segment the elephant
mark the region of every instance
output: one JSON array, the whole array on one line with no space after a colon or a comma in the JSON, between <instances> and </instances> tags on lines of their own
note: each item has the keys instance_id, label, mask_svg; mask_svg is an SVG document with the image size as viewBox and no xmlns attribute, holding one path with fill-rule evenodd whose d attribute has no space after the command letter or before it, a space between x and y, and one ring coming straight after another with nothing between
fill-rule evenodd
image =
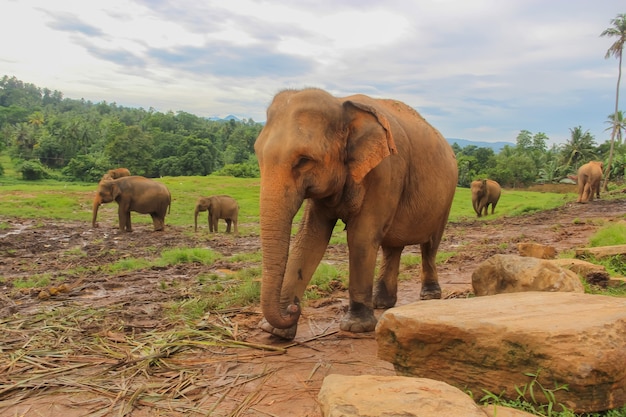
<instances>
[{"instance_id":1,"label":"elephant","mask_svg":"<svg viewBox=\"0 0 626 417\"><path fill-rule=\"evenodd\" d=\"M482 180L476 180L472 182L470 186L472 195L472 205L478 217L481 217L484 210L484 216L488 215L488 209L491 204L491 214L494 214L495 208L501 195L501 187L497 182L489 179L484 179Z\"/></svg>"},{"instance_id":2,"label":"elephant","mask_svg":"<svg viewBox=\"0 0 626 417\"><path fill-rule=\"evenodd\" d=\"M600 187L603 171L603 163L600 161L591 161L579 167L577 180L578 186L578 195L577 203L586 203L594 200L594 196L600 199Z\"/></svg>"},{"instance_id":3,"label":"elephant","mask_svg":"<svg viewBox=\"0 0 626 417\"><path fill-rule=\"evenodd\" d=\"M104 174L101 180L108 180L120 178L126 176L131 176L130 171L126 168L115 168L117 169L112 169L108 171L108 172Z\"/></svg>"},{"instance_id":4,"label":"elephant","mask_svg":"<svg viewBox=\"0 0 626 417\"><path fill-rule=\"evenodd\" d=\"M337 221L344 222L349 252L349 309L340 322L340 329L356 333L374 331L377 321L373 308L392 308L397 300L397 280L401 255L405 245L420 244L422 257L420 299L441 299L435 258L448 218L457 183L458 172L455 154L445 138L414 109L397 100L372 98L361 94L341 98L335 97L320 88L280 91L268 107L266 123L253 145L260 168L260 217L262 260L261 306L264 318L259 325L263 330L284 339L295 338L304 292L324 254ZM300 226L290 247L292 220L306 199L306 204ZM378 279L374 282L377 254L381 246L383 257Z\"/></svg>"},{"instance_id":5,"label":"elephant","mask_svg":"<svg viewBox=\"0 0 626 417\"><path fill-rule=\"evenodd\" d=\"M118 204L119 228L122 231L132 232L130 212L133 211L144 214L150 214L152 218L155 232L164 230L164 219L171 206L171 194L165 185L156 181L140 176L126 176L117 179L100 181L96 195L93 202L93 212L92 225L95 229L99 226L96 222L98 209L101 204L110 202L115 200Z\"/></svg>"},{"instance_id":6,"label":"elephant","mask_svg":"<svg viewBox=\"0 0 626 417\"><path fill-rule=\"evenodd\" d=\"M234 227L234 233L238 234L238 219L239 205L235 199L227 195L216 195L208 197L200 197L196 203L194 215L194 230L197 231L197 220L199 212L208 211L208 220L210 232L217 232L219 219L224 219L227 225L226 232L231 233L231 222Z\"/></svg>"}]
</instances>

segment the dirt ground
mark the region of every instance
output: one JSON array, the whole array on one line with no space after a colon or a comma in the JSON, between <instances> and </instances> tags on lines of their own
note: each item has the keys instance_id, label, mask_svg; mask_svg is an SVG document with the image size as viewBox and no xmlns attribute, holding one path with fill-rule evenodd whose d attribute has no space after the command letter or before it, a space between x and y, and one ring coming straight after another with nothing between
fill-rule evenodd
<instances>
[{"instance_id":1,"label":"dirt ground","mask_svg":"<svg viewBox=\"0 0 626 417\"><path fill-rule=\"evenodd\" d=\"M171 319L166 320L164 304L193 297L199 275L213 272L223 274L256 265L250 261L220 262L210 267L198 263L112 274L104 267L124 258L155 258L163 249L181 247L208 247L226 256L259 251L259 236L211 235L207 232L193 233L191 227L169 227L162 233L153 232L150 225L136 225L134 233L121 233L101 222L101 230L84 223L3 218L0 214L0 223L10 224L0 232L0 416L183 416L204 415L227 416L322 416L316 398L325 376L332 373L394 375L392 364L377 359L374 333L354 334L339 331L337 324L347 307L347 294L344 288L304 306L296 340L288 343L264 333L256 327L262 316L256 306L209 313L194 326L198 332L219 329L231 343L223 344L197 340L195 348L160 350L149 342L172 327ZM626 196L616 199L602 199L586 205L571 203L557 209L511 218L468 220L448 224L440 251L457 253L438 268L444 298L463 297L471 292L471 273L479 263L497 253L517 253L518 242L547 243L562 252L587 245L589 237L605 223L625 220ZM402 276L411 277L401 281L398 306L419 301L419 265L403 269ZM52 278L48 287L20 289L13 284L17 279L46 273ZM346 262L347 247L340 245L328 247L326 261ZM407 247L404 252L418 253L418 247ZM132 367L143 360L145 367ZM48 346L35 345L43 340ZM67 287L55 286L62 281Z\"/></svg>"}]
</instances>

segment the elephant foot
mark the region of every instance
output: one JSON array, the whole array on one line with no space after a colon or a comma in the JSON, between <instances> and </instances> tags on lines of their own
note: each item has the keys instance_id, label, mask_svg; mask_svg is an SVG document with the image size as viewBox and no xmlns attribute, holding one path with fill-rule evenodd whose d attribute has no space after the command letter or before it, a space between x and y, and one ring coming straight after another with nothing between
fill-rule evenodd
<instances>
[{"instance_id":1,"label":"elephant foot","mask_svg":"<svg viewBox=\"0 0 626 417\"><path fill-rule=\"evenodd\" d=\"M264 331L280 338L288 340L292 340L295 338L297 330L297 324L287 329L279 329L272 326L268 323L266 319L261 319L263 320L259 323L259 327Z\"/></svg>"},{"instance_id":2,"label":"elephant foot","mask_svg":"<svg viewBox=\"0 0 626 417\"><path fill-rule=\"evenodd\" d=\"M382 308L384 309L394 307L397 301L397 295L389 293L383 282L379 282L376 287L374 293L373 300L373 304L374 308Z\"/></svg>"},{"instance_id":3,"label":"elephant foot","mask_svg":"<svg viewBox=\"0 0 626 417\"><path fill-rule=\"evenodd\" d=\"M377 320L372 310L361 305L362 308L354 309L350 309L340 322L340 329L343 331L347 331L355 333L361 333L374 331L377 323Z\"/></svg>"},{"instance_id":4,"label":"elephant foot","mask_svg":"<svg viewBox=\"0 0 626 417\"><path fill-rule=\"evenodd\" d=\"M441 289L438 283L432 284L423 284L420 294L420 299L422 300L437 299L441 299L442 294Z\"/></svg>"}]
</instances>

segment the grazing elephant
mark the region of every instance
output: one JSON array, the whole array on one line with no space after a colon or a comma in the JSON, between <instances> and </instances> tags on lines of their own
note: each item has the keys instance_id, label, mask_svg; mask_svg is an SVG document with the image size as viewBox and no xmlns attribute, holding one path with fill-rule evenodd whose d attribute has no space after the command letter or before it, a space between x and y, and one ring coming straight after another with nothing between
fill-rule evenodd
<instances>
[{"instance_id":1,"label":"grazing elephant","mask_svg":"<svg viewBox=\"0 0 626 417\"><path fill-rule=\"evenodd\" d=\"M115 179L131 175L129 170L126 168L115 168L117 169L112 169L108 171L108 172L104 174L101 180L108 180Z\"/></svg>"},{"instance_id":2,"label":"grazing elephant","mask_svg":"<svg viewBox=\"0 0 626 417\"><path fill-rule=\"evenodd\" d=\"M164 229L164 220L171 204L171 196L167 187L163 184L141 176L127 176L116 179L100 181L97 192L93 202L93 210L92 227L99 227L96 222L98 209L101 204L110 202L115 200L118 204L119 230L130 232L132 231L130 212L133 211L144 214L151 214L155 231L160 231Z\"/></svg>"},{"instance_id":3,"label":"grazing elephant","mask_svg":"<svg viewBox=\"0 0 626 417\"><path fill-rule=\"evenodd\" d=\"M484 216L488 215L488 209L491 204L491 214L493 214L501 194L501 186L495 181L487 179L482 180L476 180L471 183L472 203L474 209L478 217L481 217L484 210Z\"/></svg>"},{"instance_id":4,"label":"grazing elephant","mask_svg":"<svg viewBox=\"0 0 626 417\"><path fill-rule=\"evenodd\" d=\"M401 254L405 245L420 244L422 257L421 299L441 298L435 262L435 258L447 221L457 182L457 165L454 152L442 135L409 106L396 100L376 99L363 95L337 98L320 89L284 90L276 95L267 111L267 120L254 145L261 172L260 215L262 258L261 306L265 319L260 326L266 331L289 340L295 337L304 292L324 254L337 220L341 219L345 225L349 250L349 309L339 325L342 330L354 332L373 331L377 321L372 308L388 308L395 305L397 298L397 279ZM300 227L290 248L292 220L306 198L307 202ZM383 255L379 279L373 287L377 253L381 246Z\"/></svg>"},{"instance_id":5,"label":"grazing elephant","mask_svg":"<svg viewBox=\"0 0 626 417\"><path fill-rule=\"evenodd\" d=\"M586 203L594 200L594 196L600 199L600 184L602 179L603 169L603 163L600 161L591 161L579 167L578 174L578 195L577 203Z\"/></svg>"},{"instance_id":6,"label":"grazing elephant","mask_svg":"<svg viewBox=\"0 0 626 417\"><path fill-rule=\"evenodd\" d=\"M238 215L239 207L237 201L232 197L225 195L214 195L216 196L202 197L198 199L195 207L194 218L194 230L197 231L197 223L198 213L201 212L208 211L208 220L210 232L217 232L219 219L224 219L227 225L226 232L231 233L231 222L234 227L234 233L238 233Z\"/></svg>"}]
</instances>

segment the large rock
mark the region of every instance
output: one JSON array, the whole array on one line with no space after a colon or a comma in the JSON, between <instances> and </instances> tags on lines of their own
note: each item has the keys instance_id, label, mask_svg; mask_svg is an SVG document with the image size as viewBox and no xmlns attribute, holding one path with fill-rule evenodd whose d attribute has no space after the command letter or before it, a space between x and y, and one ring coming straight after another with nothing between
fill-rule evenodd
<instances>
[{"instance_id":1,"label":"large rock","mask_svg":"<svg viewBox=\"0 0 626 417\"><path fill-rule=\"evenodd\" d=\"M472 274L472 285L474 294L478 296L527 291L560 291L584 293L584 287L577 274L573 272L555 265L552 261L514 255L494 255L479 265Z\"/></svg>"},{"instance_id":2,"label":"large rock","mask_svg":"<svg viewBox=\"0 0 626 417\"><path fill-rule=\"evenodd\" d=\"M387 310L381 317L376 328L379 357L392 363L399 375L437 379L479 395L485 390L512 399L517 399L516 387L523 387L533 380L525 374L539 372L538 381L548 390L567 383L569 390L555 392L557 401L578 412L589 412L617 408L626 404L626 305L626 299L596 295L556 292L524 292L475 298L423 301ZM535 395L541 399L541 392L536 388Z\"/></svg>"},{"instance_id":3,"label":"large rock","mask_svg":"<svg viewBox=\"0 0 626 417\"><path fill-rule=\"evenodd\" d=\"M324 380L318 396L323 416L328 417L387 417L391 416L418 417L484 417L493 416L493 407L478 407L471 398L460 390L443 382L424 378L413 378L397 376L349 376L332 374L327 376ZM532 415L503 407L497 407L497 417L530 416Z\"/></svg>"}]
</instances>

